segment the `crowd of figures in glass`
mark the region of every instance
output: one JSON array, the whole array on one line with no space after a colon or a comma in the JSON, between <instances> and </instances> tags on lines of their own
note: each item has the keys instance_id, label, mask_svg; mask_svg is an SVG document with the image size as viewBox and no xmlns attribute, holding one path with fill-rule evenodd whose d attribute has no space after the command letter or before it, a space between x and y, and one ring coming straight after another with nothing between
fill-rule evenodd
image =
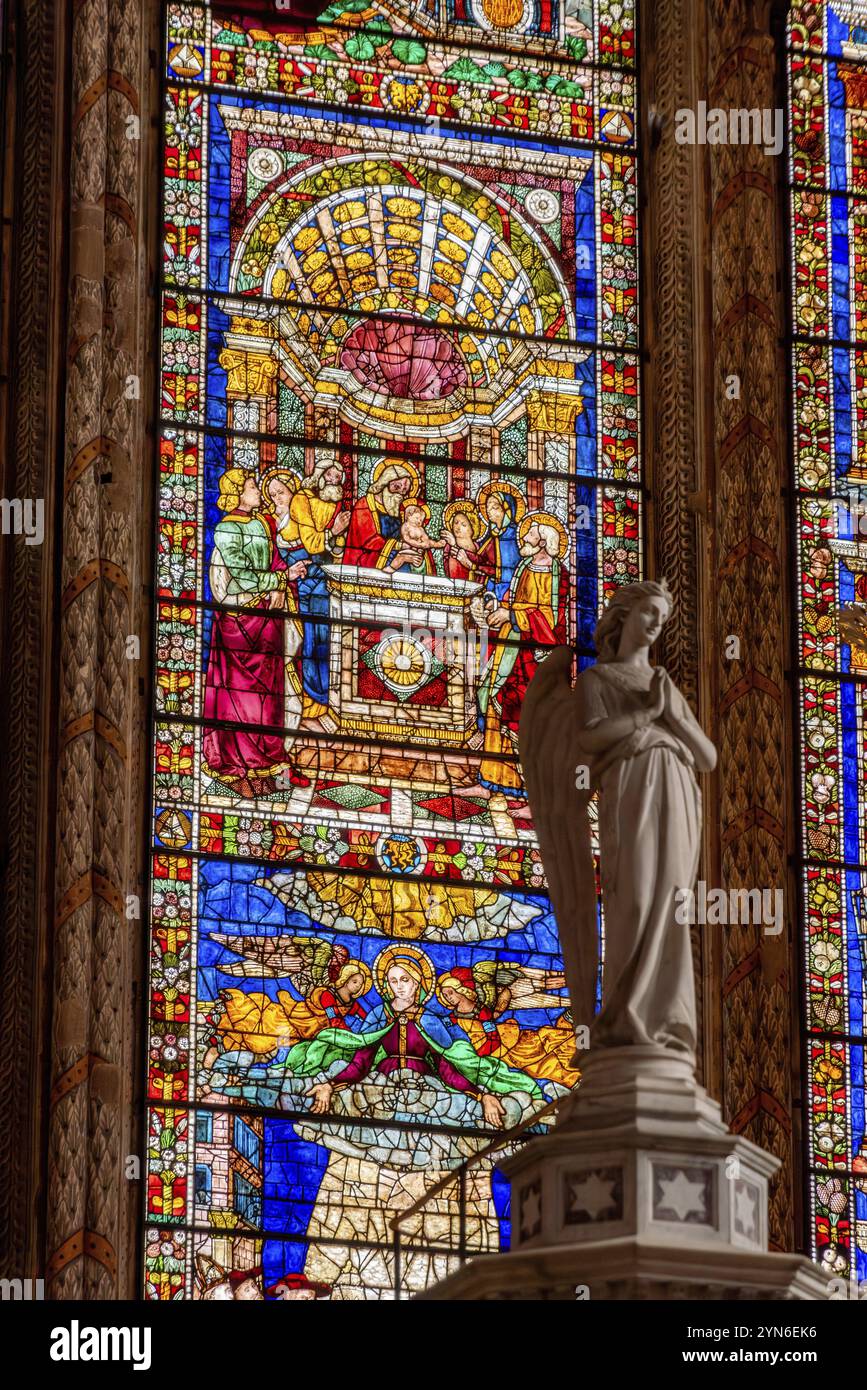
<instances>
[{"instance_id":1,"label":"crowd of figures in glass","mask_svg":"<svg viewBox=\"0 0 867 1390\"><path fill-rule=\"evenodd\" d=\"M408 1222L398 1271L388 1222L502 1132L528 1119L575 1083L575 1021L517 758L519 714L529 682L550 648L566 643L588 662L598 613L615 586L640 577L640 511L634 38L631 0L346 0L306 27L263 4L167 4L156 718L155 722L147 1290L152 1298L353 1298L407 1295L454 1268L460 1238L470 1254L508 1245L507 1187L488 1160L468 1172L462 1214L454 1185Z\"/></svg>"},{"instance_id":2,"label":"crowd of figures in glass","mask_svg":"<svg viewBox=\"0 0 867 1390\"><path fill-rule=\"evenodd\" d=\"M864 1044L867 991L867 799L867 386L865 253L867 240L867 3L862 0L811 0L790 6L787 35L788 54L792 319L791 349L798 598L798 644L802 810L801 836L807 1000L809 1119L807 1134L813 1253L833 1273L867 1280L867 1149Z\"/></svg>"}]
</instances>

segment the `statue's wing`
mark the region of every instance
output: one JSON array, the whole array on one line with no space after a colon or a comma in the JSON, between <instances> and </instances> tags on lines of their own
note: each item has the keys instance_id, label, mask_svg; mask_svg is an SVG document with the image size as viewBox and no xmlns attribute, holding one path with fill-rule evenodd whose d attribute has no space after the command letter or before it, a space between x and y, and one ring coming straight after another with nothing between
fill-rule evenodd
<instances>
[{"instance_id":1,"label":"statue's wing","mask_svg":"<svg viewBox=\"0 0 867 1390\"><path fill-rule=\"evenodd\" d=\"M543 661L530 684L522 708L519 732L520 760L558 929L571 1005L576 1024L590 1026L594 1015L598 963L596 887L587 807L590 792L576 789L576 768L587 760L580 751L578 698L571 684L572 651L560 646Z\"/></svg>"}]
</instances>

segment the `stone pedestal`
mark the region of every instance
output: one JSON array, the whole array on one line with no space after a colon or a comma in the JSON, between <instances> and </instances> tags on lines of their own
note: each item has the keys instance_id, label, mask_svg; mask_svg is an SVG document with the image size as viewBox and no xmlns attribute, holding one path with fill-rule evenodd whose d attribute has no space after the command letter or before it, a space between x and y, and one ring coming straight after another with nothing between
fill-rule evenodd
<instances>
[{"instance_id":1,"label":"stone pedestal","mask_svg":"<svg viewBox=\"0 0 867 1390\"><path fill-rule=\"evenodd\" d=\"M505 1255L478 1258L423 1295L435 1299L543 1298L566 1299L816 1299L826 1297L827 1276L803 1256L767 1252L768 1182L780 1162L747 1139L729 1133L717 1105L695 1081L690 1060L663 1049L633 1048L588 1053L579 1090L564 1103L552 1133L528 1143L502 1165L512 1189L512 1251Z\"/></svg>"}]
</instances>

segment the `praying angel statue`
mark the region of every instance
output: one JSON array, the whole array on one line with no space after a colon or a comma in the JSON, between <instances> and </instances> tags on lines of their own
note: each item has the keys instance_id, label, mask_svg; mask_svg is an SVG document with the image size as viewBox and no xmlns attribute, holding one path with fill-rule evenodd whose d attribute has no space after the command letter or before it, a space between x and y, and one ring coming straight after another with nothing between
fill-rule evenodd
<instances>
[{"instance_id":1,"label":"praying angel statue","mask_svg":"<svg viewBox=\"0 0 867 1390\"><path fill-rule=\"evenodd\" d=\"M591 1049L638 1046L669 1048L694 1057L697 1023L689 924L677 919L678 890L693 890L698 866L702 812L696 773L714 769L717 752L664 668L651 666L648 653L671 613L672 598L664 581L635 583L617 589L604 610L594 633L598 661L581 671L571 686L572 651L560 646L541 665L530 684L520 720L520 756L559 931L575 1025L589 1025ZM598 829L605 942L601 1010L594 1019L599 957L596 890L589 813L593 791L598 791Z\"/></svg>"}]
</instances>

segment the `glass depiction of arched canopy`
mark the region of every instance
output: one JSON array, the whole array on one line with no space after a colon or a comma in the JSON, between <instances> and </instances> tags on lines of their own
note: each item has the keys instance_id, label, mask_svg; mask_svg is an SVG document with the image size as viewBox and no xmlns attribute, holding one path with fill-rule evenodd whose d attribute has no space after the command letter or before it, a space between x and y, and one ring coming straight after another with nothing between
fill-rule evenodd
<instances>
[{"instance_id":1,"label":"glass depiction of arched canopy","mask_svg":"<svg viewBox=\"0 0 867 1390\"><path fill-rule=\"evenodd\" d=\"M167 4L158 588L151 957L146 1289L149 1297L391 1297L396 1277L388 1221L500 1132L524 1120L574 1083L572 1028L558 942L516 758L517 721L526 686L550 646L566 641L587 658L596 616L611 587L639 576L640 538L634 37L631 3L615 0L564 6L544 0L426 0L410 5L347 0L305 27L269 5ZM469 1174L463 1223L453 1189L434 1199L406 1233L400 1288L414 1291L453 1268L459 1235L470 1252L496 1250L508 1242L507 1189L488 1164Z\"/></svg>"},{"instance_id":2,"label":"glass depiction of arched canopy","mask_svg":"<svg viewBox=\"0 0 867 1390\"><path fill-rule=\"evenodd\" d=\"M867 946L867 493L867 295L864 275L867 246L867 0L792 5L788 25L789 66L794 440L794 482L797 513L799 606L798 653L801 716L803 878L809 1104L809 1178L814 1253L836 1273L867 1278L867 1149L865 1145L864 1037Z\"/></svg>"}]
</instances>

